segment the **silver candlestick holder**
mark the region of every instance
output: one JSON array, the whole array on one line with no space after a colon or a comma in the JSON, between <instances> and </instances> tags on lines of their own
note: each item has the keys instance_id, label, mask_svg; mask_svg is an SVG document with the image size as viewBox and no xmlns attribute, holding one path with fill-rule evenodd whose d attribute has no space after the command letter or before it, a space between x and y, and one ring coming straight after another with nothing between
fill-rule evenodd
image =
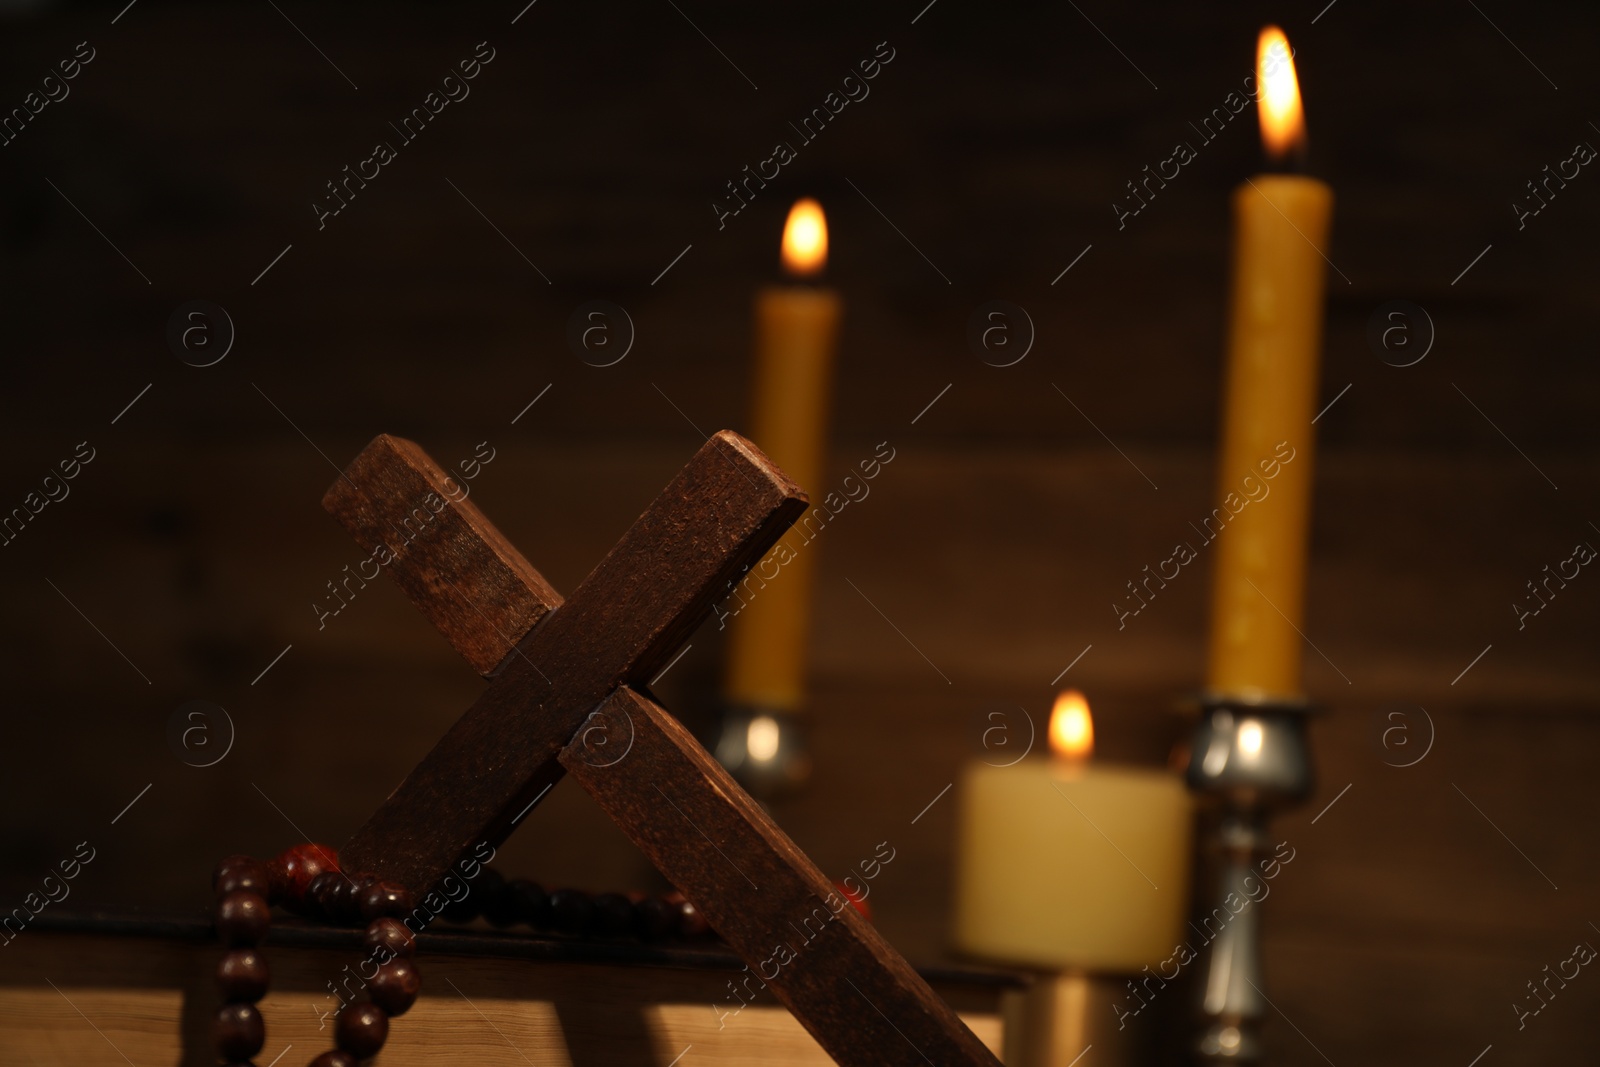
<instances>
[{"instance_id":1,"label":"silver candlestick holder","mask_svg":"<svg viewBox=\"0 0 1600 1067\"><path fill-rule=\"evenodd\" d=\"M1215 901L1237 900L1247 902L1237 912L1225 907L1225 919L1210 946L1210 955L1201 990L1200 1011L1203 1029L1194 1049L1201 1064L1256 1064L1261 1060L1261 1025L1266 1006L1262 974L1260 908L1256 902L1271 846L1267 822L1277 812L1305 801L1313 791L1314 777L1309 751L1307 724L1313 709L1307 702L1278 700L1257 702L1208 694L1201 699L1202 716L1193 736L1186 781L1208 810L1201 859L1216 866Z\"/></svg>"},{"instance_id":2,"label":"silver candlestick holder","mask_svg":"<svg viewBox=\"0 0 1600 1067\"><path fill-rule=\"evenodd\" d=\"M809 778L812 766L806 722L801 712L741 705L723 708L711 748L718 761L754 798L765 803L796 792Z\"/></svg>"}]
</instances>

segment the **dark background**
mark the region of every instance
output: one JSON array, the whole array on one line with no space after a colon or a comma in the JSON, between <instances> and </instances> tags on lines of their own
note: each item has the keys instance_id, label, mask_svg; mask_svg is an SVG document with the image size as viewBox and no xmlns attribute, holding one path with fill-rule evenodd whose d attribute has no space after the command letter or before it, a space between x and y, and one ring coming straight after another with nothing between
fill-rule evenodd
<instances>
[{"instance_id":1,"label":"dark background","mask_svg":"<svg viewBox=\"0 0 1600 1067\"><path fill-rule=\"evenodd\" d=\"M1597 142L1592 7L1518 4L1066 5L643 5L518 4L137 3L46 7L0 22L0 107L12 108L84 39L97 54L0 154L4 361L0 363L0 508L10 510L85 439L97 457L0 555L4 576L1 910L9 910L84 839L97 849L73 902L198 907L217 856L347 837L481 685L395 589L375 583L320 632L310 605L360 552L318 504L334 470L379 431L411 436L447 465L489 440L497 458L472 485L478 503L560 590L572 587L714 427L745 428L752 291L773 275L782 216L797 195L822 197L834 237L829 277L847 301L831 441L838 476L887 439L898 457L822 539L813 658L816 779L774 813L825 869L842 872L886 838L900 857L874 887L879 926L916 960L945 954L955 798L910 821L980 750L981 711L1019 704L1042 720L1063 666L1094 703L1103 757L1159 764L1186 727L1173 705L1202 680L1208 558L1118 633L1110 602L1211 505L1232 187L1259 165L1252 108L1119 232L1111 204L1249 74L1258 26L1279 20L1297 50L1316 171L1337 190L1325 357L1321 418L1306 686L1332 712L1315 726L1318 794L1277 824L1298 851L1268 906L1269 1050L1284 1063L1397 1063L1546 1062L1589 1048L1600 980L1582 975L1519 1033L1511 1004L1595 930L1598 578L1584 572L1520 632L1511 602L1583 539L1598 544L1593 298L1599 197L1587 168L1519 232L1511 203L1580 141ZM562 788L504 849L504 870L593 889L657 886L649 867L576 787ZM711 200L885 39L896 58L749 208L718 231ZM310 204L485 39L497 58L320 232ZM564 340L573 308L598 297L626 306L639 335L627 359L605 370L583 364ZM1027 308L1038 342L1016 367L986 366L966 346L967 316L993 297ZM1398 298L1423 306L1438 331L1428 358L1405 369L1383 363L1364 337L1375 309ZM238 340L215 367L185 366L165 340L169 316L195 298L225 307ZM168 719L196 698L225 706L238 735L222 763L190 768L168 744ZM722 647L709 626L657 690L691 718L713 697ZM1410 750L1379 743L1394 721L1409 723Z\"/></svg>"}]
</instances>

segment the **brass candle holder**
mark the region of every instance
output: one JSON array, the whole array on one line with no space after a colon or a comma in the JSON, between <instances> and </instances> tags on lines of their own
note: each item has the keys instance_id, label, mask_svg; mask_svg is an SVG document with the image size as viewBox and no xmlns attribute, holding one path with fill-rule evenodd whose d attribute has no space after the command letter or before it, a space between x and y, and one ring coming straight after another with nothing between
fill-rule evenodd
<instances>
[{"instance_id":1,"label":"brass candle holder","mask_svg":"<svg viewBox=\"0 0 1600 1067\"><path fill-rule=\"evenodd\" d=\"M1256 897L1270 852L1269 819L1279 811L1306 801L1314 787L1306 724L1314 710L1307 702L1278 700L1257 702L1207 694L1201 701L1201 717L1192 738L1186 783L1208 809L1200 859L1216 868L1214 901L1236 899L1247 902L1237 913L1231 912L1212 943L1200 993L1201 1032L1193 1048L1199 1064L1255 1064L1261 1061L1260 1032L1267 1001L1263 989L1260 910Z\"/></svg>"}]
</instances>

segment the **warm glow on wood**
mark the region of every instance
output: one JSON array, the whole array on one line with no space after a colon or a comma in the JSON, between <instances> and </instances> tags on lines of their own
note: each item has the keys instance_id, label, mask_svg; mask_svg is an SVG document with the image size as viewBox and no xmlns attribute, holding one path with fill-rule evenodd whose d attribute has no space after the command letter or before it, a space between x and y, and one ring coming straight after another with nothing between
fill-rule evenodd
<instances>
[{"instance_id":1,"label":"warm glow on wood","mask_svg":"<svg viewBox=\"0 0 1600 1067\"><path fill-rule=\"evenodd\" d=\"M1261 129L1264 143L1270 158L1281 160L1302 145L1305 135L1303 111L1295 68L1286 36L1277 26L1269 26L1262 30L1258 40L1257 72Z\"/></svg>"},{"instance_id":2,"label":"warm glow on wood","mask_svg":"<svg viewBox=\"0 0 1600 1067\"><path fill-rule=\"evenodd\" d=\"M1074 760L1086 760L1093 752L1093 727L1088 704L1083 694L1076 690L1066 690L1059 694L1051 713L1049 729L1050 749L1056 756Z\"/></svg>"},{"instance_id":3,"label":"warm glow on wood","mask_svg":"<svg viewBox=\"0 0 1600 1067\"><path fill-rule=\"evenodd\" d=\"M788 216L782 238L782 262L786 271L795 276L806 276L820 273L827 263L828 237L825 217L820 205L815 199L805 198L794 203Z\"/></svg>"}]
</instances>

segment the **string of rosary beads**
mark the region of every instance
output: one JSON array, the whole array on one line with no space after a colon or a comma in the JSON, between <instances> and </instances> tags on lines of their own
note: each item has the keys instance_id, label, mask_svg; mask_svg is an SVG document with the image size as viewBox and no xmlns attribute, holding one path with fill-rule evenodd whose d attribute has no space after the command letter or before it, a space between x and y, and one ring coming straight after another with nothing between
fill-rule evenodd
<instances>
[{"instance_id":1,"label":"string of rosary beads","mask_svg":"<svg viewBox=\"0 0 1600 1067\"><path fill-rule=\"evenodd\" d=\"M342 872L335 852L325 846L304 843L290 848L269 862L238 854L222 860L213 873L216 931L226 950L217 970L217 981L224 1003L214 1023L214 1047L224 1063L244 1067L265 1043L265 1025L257 1005L268 989L269 974L261 946L269 930L273 904L308 918L350 925L365 923L364 945L377 970L365 986L368 999L343 1007L335 1023L335 1047L314 1058L309 1067L350 1067L377 1054L387 1039L390 1019L405 1013L416 1000L422 982L415 960L415 937L403 919L415 914L415 901L407 890L369 875ZM491 924L503 928L521 922L540 930L604 936L632 935L645 940L712 937L704 916L679 893L666 896L608 893L592 895L567 888L548 893L526 879L508 880L487 866L479 873L479 885L441 911L447 921L468 922L481 915Z\"/></svg>"}]
</instances>

